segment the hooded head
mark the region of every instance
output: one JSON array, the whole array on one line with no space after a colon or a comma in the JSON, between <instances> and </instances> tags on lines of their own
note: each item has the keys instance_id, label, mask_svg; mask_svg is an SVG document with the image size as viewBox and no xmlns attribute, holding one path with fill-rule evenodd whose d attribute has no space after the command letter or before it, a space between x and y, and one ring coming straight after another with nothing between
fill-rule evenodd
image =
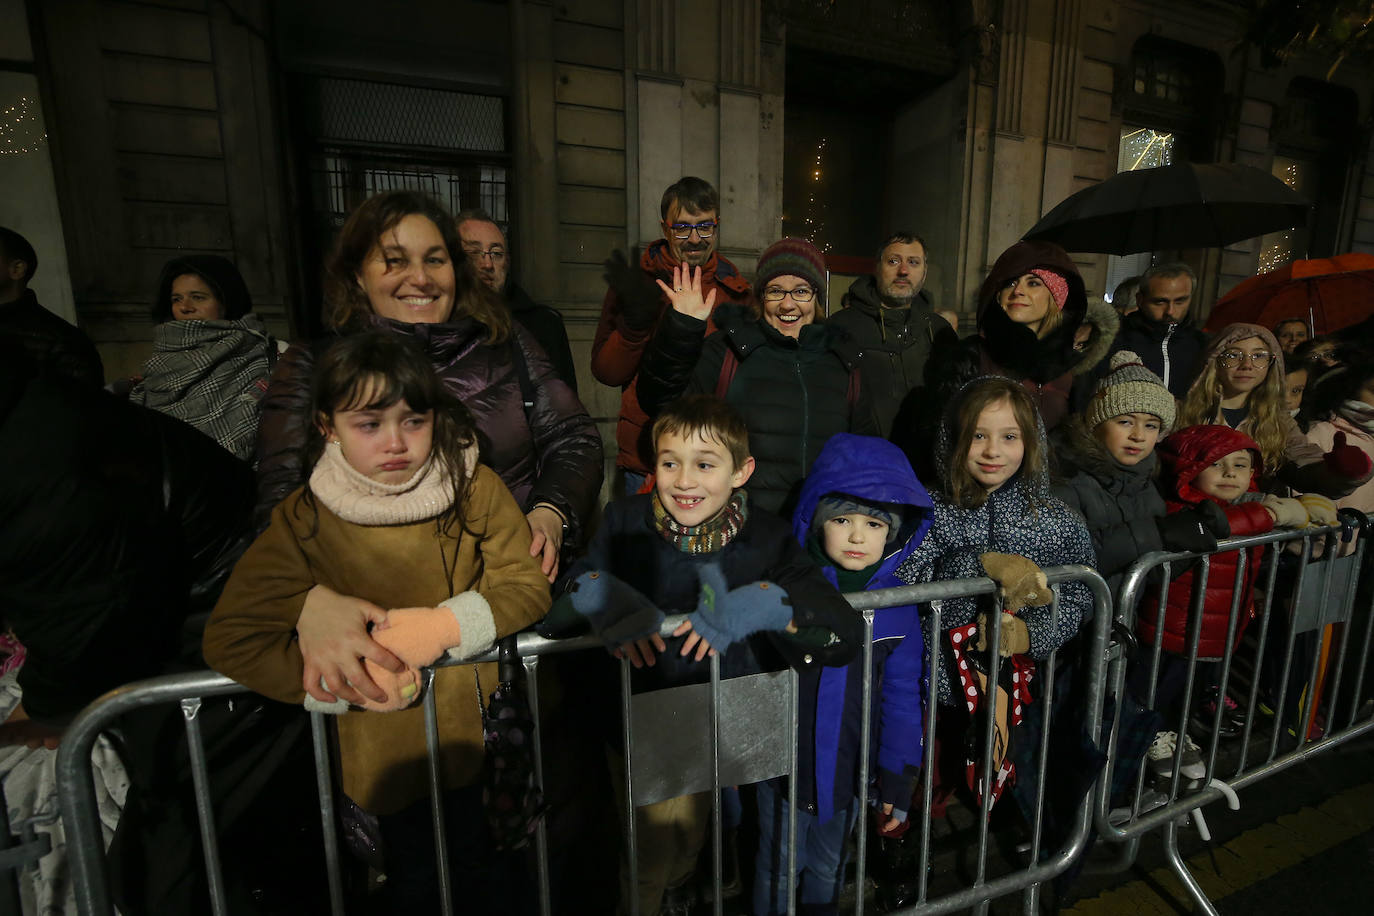
<instances>
[{"instance_id":1,"label":"hooded head","mask_svg":"<svg viewBox=\"0 0 1374 916\"><path fill-rule=\"evenodd\" d=\"M1010 327L1020 327L1007 316L998 301L999 292L1009 283L1029 273L1035 273L1050 290L1053 301L1051 308L1059 311L1059 325L1066 328L1071 342L1072 333L1082 322L1087 310L1087 300L1085 286L1077 267L1064 249L1056 244L1042 241L1020 241L1005 250L993 265L978 294L978 329L987 336L1005 331Z\"/></svg>"},{"instance_id":2,"label":"hooded head","mask_svg":"<svg viewBox=\"0 0 1374 916\"><path fill-rule=\"evenodd\" d=\"M173 320L171 299L173 284L177 278L188 274L200 277L215 295L222 307L221 320L237 320L252 311L252 300L243 277L232 262L218 255L183 255L171 260L164 266L159 281L158 293L153 307L152 318L160 323Z\"/></svg>"},{"instance_id":3,"label":"hooded head","mask_svg":"<svg viewBox=\"0 0 1374 916\"><path fill-rule=\"evenodd\" d=\"M847 500L888 511L897 523L889 533L889 546L897 545L896 551L885 559L883 567L894 569L923 539L932 521L932 502L900 448L884 439L839 432L830 438L820 452L803 484L793 518L793 531L800 544L806 544L815 523L843 513L829 511Z\"/></svg>"},{"instance_id":4,"label":"hooded head","mask_svg":"<svg viewBox=\"0 0 1374 916\"><path fill-rule=\"evenodd\" d=\"M1237 451L1248 450L1254 453L1254 468L1248 490L1252 492L1258 490L1258 481L1263 472L1263 460L1258 444L1249 436L1223 425L1197 425L1182 429L1166 438L1157 448L1162 468L1161 486L1168 502L1195 505L1206 500L1225 504L1224 501L1203 492L1195 486L1195 480L1201 472L1225 456Z\"/></svg>"}]
</instances>

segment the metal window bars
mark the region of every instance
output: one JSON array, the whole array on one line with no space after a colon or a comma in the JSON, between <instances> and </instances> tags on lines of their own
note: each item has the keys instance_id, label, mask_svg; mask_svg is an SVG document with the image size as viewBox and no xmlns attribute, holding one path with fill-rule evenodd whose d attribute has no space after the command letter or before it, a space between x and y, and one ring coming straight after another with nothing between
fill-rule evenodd
<instances>
[{"instance_id":1,"label":"metal window bars","mask_svg":"<svg viewBox=\"0 0 1374 916\"><path fill-rule=\"evenodd\" d=\"M901 913L936 914L971 908L983 913L992 899L1020 892L1025 913L1036 912L1040 884L1064 872L1084 853L1093 826L1108 841L1126 844L1122 861L1129 866L1141 835L1159 828L1181 875L1187 875L1176 853L1176 820L1187 811L1226 795L1213 781L1196 788L1183 787L1176 769L1167 804L1143 811L1139 781L1128 824L1113 822L1108 799L1121 705L1111 723L1102 721L1108 689L1120 696L1125 684L1125 653L1111 638L1116 620L1131 624L1150 572L1193 557L1185 554L1157 554L1144 557L1123 581L1121 612L1114 621L1112 596L1100 574L1084 566L1046 569L1055 596L1050 615L1057 615L1060 586L1081 581L1092 593L1094 612L1079 641L1078 660L1085 668L1084 726L1108 752L1109 760L1097 783L1095 803L1078 806L1058 848L1045 848L1046 771L1051 762L1049 734L1059 650L1037 663L1044 727L1035 755L1031 834L1023 862L992 861L989 823L994 767L982 766L973 880L947 892L931 893L930 870L934 846L932 780L922 777L910 813L920 840L916 902ZM627 750L624 825L632 868L637 864L632 813L637 805L687 791L712 791L711 880L715 912L722 912L719 787L797 772L797 676L791 672L721 680L718 660L712 660L709 683L638 696L628 693L628 668L622 675L622 709ZM214 912L225 912L212 818L197 764L196 710L201 699L247 691L227 678L208 672L151 679L115 690L93 703L71 724L58 755L58 780L79 910L84 914L112 913L91 779L90 749L97 736L118 715L151 704L180 703L185 714ZM956 598L985 595L991 603L989 645L998 645L1001 606L990 579L962 579L846 595L855 608L865 613L867 637L859 660L863 673L859 782L866 787L874 768L869 755L872 712L873 618L882 608L917 603L929 609L924 615L929 653L941 656L943 602ZM334 913L344 912L336 809L325 716L311 715L330 897ZM1351 601L1332 605L1334 567L1312 570L1312 541L1339 536L1338 526L1227 541L1220 550L1304 542L1299 578L1323 575L1323 606L1353 607L1353 579L1343 595ZM1232 786L1240 788L1374 728L1374 719L1357 721L1353 708L1343 732L1278 755L1272 745L1267 759L1247 770L1244 756ZM660 748L634 734L666 705L676 704L683 722L692 722L695 757L675 751L677 766L664 775ZM526 632L518 637L518 651L528 676L528 697L537 722L539 712L537 669L540 658L553 653L602 649L591 637L551 641ZM424 699L434 822L439 851L445 856L438 760L438 720L432 691ZM933 772L936 720L947 712L938 706L936 673L933 663L926 701L924 774ZM541 912L552 912L547 839L542 822L534 838ZM868 829L861 823L857 836L855 913L863 913ZM738 740L741 717L782 740L769 751ZM796 779L789 780L788 874L795 875ZM984 762L992 759L996 722L989 714L977 739ZM1360 697L1371 632L1365 629L1353 694ZM439 873L444 913L453 913L452 889L441 858ZM1275 604L1272 590L1266 595L1260 637L1264 641ZM542 785L544 751L535 729L535 776ZM1285 672L1290 667L1295 631L1287 626ZM987 683L996 683L1001 660L992 652ZM1348 639L1334 668L1337 680L1345 669ZM789 883L788 912L796 912L796 881ZM1219 762L1215 739L1208 760L1209 778ZM1334 727L1338 688L1329 696L1330 722ZM1195 666L1198 629L1192 628L1190 664ZM1229 651L1221 674L1224 688L1234 653ZM1237 602L1233 603L1229 636L1236 632ZM682 618L669 618L662 632L669 633Z\"/></svg>"}]
</instances>

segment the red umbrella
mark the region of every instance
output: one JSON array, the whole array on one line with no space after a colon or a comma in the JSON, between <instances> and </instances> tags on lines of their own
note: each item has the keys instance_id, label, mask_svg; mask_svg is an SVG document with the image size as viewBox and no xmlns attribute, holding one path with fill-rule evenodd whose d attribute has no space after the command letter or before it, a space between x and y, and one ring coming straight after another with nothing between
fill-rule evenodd
<instances>
[{"instance_id":1,"label":"red umbrella","mask_svg":"<svg viewBox=\"0 0 1374 916\"><path fill-rule=\"evenodd\" d=\"M1325 259L1296 260L1283 267L1243 281L1218 301L1207 321L1206 330L1217 330L1231 323L1246 322L1271 328L1286 317L1308 321L1317 335L1326 334L1356 323L1374 314L1374 254L1348 253Z\"/></svg>"}]
</instances>

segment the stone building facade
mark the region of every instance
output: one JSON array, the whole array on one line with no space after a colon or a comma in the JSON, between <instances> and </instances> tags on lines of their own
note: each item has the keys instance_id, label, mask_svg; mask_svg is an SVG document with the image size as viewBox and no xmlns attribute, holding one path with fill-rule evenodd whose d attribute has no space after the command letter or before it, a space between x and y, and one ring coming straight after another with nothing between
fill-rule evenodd
<instances>
[{"instance_id":1,"label":"stone building facade","mask_svg":"<svg viewBox=\"0 0 1374 916\"><path fill-rule=\"evenodd\" d=\"M431 190L453 206L486 205L510 230L517 278L538 299L564 311L580 366L583 396L609 436L619 396L594 382L585 366L603 289L601 262L610 251L657 238L661 189L684 173L705 176L722 193L721 249L748 273L761 249L787 231L805 231L805 208L829 205L837 293L892 227L907 226L925 235L933 258L928 285L938 305L969 315L972 297L991 261L1064 197L1119 170L1125 135L1143 129L1168 138L1177 158L1241 162L1296 175L1316 204L1308 228L1215 251L1176 252L1199 268L1203 308L1269 257L1374 249L1374 178L1369 153L1372 74L1350 60L1326 83L1324 59L1265 70L1241 40L1243 4L1213 0L579 0L461 0L384 5L353 0L0 0L8 22L27 23L27 41L6 40L0 71L32 75L45 125L50 191L25 178L24 219L1 215L65 250L71 313L97 342L112 376L135 372L147 350L149 301L160 264L180 250L220 252L236 259L268 324L285 337L318 329L319 260L344 212L369 191L408 183ZM1090 290L1103 292L1116 265L1104 255L1081 259ZM839 163L824 179L808 157Z\"/></svg>"}]
</instances>

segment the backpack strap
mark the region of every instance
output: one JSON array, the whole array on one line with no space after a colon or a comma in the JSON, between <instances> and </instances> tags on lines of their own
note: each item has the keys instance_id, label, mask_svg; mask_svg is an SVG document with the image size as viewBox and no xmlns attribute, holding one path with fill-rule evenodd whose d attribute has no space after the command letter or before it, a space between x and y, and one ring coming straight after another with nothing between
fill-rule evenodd
<instances>
[{"instance_id":1,"label":"backpack strap","mask_svg":"<svg viewBox=\"0 0 1374 916\"><path fill-rule=\"evenodd\" d=\"M716 397L724 400L739 366L739 360L731 347L727 346L725 352L715 390Z\"/></svg>"}]
</instances>

